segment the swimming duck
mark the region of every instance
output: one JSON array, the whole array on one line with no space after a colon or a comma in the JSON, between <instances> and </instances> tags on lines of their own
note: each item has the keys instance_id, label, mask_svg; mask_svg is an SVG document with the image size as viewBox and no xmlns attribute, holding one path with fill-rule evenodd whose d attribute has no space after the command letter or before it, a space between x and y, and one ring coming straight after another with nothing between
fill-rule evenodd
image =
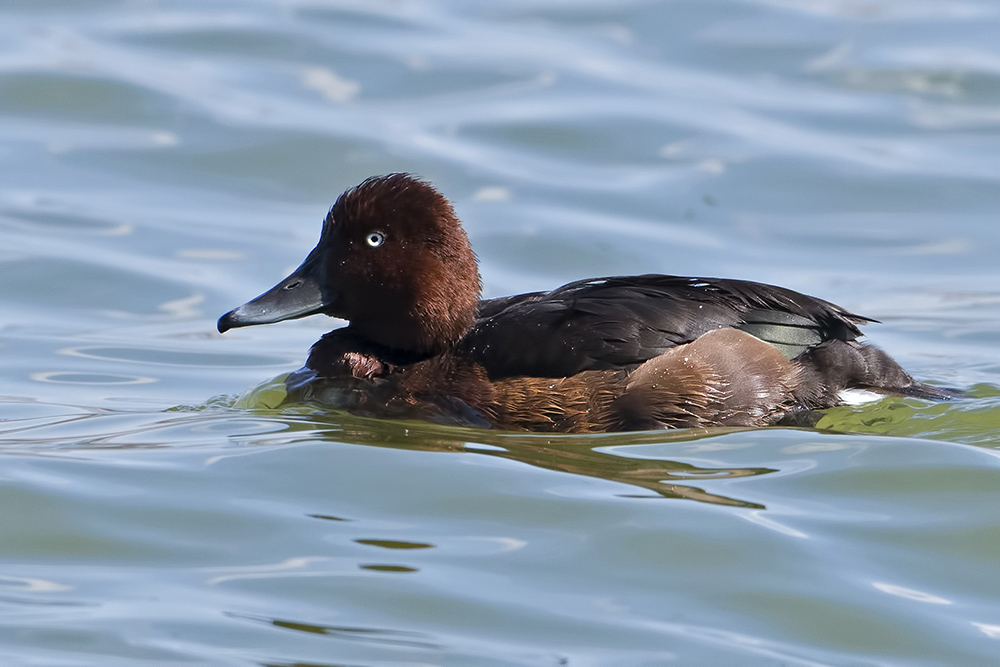
<instances>
[{"instance_id":1,"label":"swimming duck","mask_svg":"<svg viewBox=\"0 0 1000 667\"><path fill-rule=\"evenodd\" d=\"M765 426L799 413L840 405L842 392L852 389L937 400L953 398L952 392L917 382L881 349L859 342L860 326L873 321L828 302L780 287L741 280L650 275L599 278L574 282L554 290L483 300L476 257L450 202L428 183L405 173L370 178L343 193L326 216L319 242L298 269L267 292L220 317L218 331L321 314L348 320L348 325L324 335L312 348L304 368L288 376L289 390L361 414L544 432L599 432L709 426Z\"/></svg>"}]
</instances>

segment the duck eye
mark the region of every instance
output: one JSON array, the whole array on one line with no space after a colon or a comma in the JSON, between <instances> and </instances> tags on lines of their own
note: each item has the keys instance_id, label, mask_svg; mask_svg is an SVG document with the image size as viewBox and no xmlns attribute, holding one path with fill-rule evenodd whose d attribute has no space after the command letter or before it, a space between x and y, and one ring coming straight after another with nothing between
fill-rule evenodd
<instances>
[{"instance_id":1,"label":"duck eye","mask_svg":"<svg viewBox=\"0 0 1000 667\"><path fill-rule=\"evenodd\" d=\"M378 247L383 244L385 239L385 235L381 232L376 231L368 234L365 238L366 243L371 247Z\"/></svg>"}]
</instances>

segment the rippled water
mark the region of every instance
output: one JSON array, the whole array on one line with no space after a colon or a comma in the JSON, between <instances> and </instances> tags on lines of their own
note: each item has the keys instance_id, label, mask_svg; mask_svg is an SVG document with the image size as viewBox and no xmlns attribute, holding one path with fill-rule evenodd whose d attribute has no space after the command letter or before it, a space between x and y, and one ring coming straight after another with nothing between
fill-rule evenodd
<instances>
[{"instance_id":1,"label":"rippled water","mask_svg":"<svg viewBox=\"0 0 1000 667\"><path fill-rule=\"evenodd\" d=\"M807 0L436 2L8 0L0 5L0 498L0 665L332 665L994 664L1000 661L1000 268L1000 6L984 1ZM216 335L215 318L268 287L305 256L335 195L368 175L412 171L434 181L453 199L480 257L488 296L550 287L587 276L651 272L739 277L787 285L881 320L868 334L919 378L970 390L970 399L937 406L904 399L830 411L817 429L651 433L594 437L540 437L371 420L280 404L280 376L300 365L310 344L334 324L320 317Z\"/></svg>"}]
</instances>

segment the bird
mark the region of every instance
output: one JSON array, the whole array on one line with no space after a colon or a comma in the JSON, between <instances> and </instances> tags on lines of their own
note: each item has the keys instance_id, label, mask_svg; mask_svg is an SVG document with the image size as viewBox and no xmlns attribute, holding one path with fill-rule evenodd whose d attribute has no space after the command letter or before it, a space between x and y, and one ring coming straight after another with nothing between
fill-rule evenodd
<instances>
[{"instance_id":1,"label":"bird","mask_svg":"<svg viewBox=\"0 0 1000 667\"><path fill-rule=\"evenodd\" d=\"M657 275L617 276L579 280L550 291L484 299L476 255L450 201L428 182L405 172L370 177L341 194L325 218L319 242L292 274L264 293L220 317L218 332L321 314L347 321L347 325L329 332L313 345L303 368L287 376L288 390L301 399L367 416L410 419L507 430L558 433L585 433L704 427L763 427L841 404L847 390L948 401L961 393L916 381L882 350L861 340L861 326L877 320L855 314L835 304L782 287L744 280Z\"/></svg>"}]
</instances>

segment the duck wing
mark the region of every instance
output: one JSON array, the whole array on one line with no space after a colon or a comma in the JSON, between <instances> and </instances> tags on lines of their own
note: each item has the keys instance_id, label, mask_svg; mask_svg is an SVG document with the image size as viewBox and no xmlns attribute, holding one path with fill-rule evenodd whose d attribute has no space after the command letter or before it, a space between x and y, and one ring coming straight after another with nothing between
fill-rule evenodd
<instances>
[{"instance_id":1,"label":"duck wing","mask_svg":"<svg viewBox=\"0 0 1000 667\"><path fill-rule=\"evenodd\" d=\"M481 301L475 326L460 343L458 353L483 365L491 379L519 376L564 377L586 370L629 369L675 346L689 342L710 330L725 327L738 328L775 345L789 359L827 340L853 340L861 335L858 325L873 321L849 312L829 302L772 285L738 280L652 275L626 277L610 277L577 281L549 292L538 292Z\"/></svg>"}]
</instances>

